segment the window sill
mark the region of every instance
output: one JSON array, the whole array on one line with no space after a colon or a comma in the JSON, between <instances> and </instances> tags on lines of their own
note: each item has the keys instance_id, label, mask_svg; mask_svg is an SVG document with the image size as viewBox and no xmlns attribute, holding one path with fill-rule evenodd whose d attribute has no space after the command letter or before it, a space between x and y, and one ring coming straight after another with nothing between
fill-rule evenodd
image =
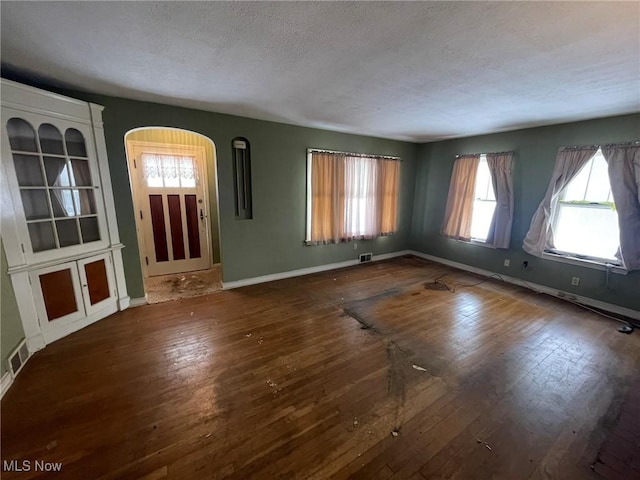
<instances>
[{"instance_id":1,"label":"window sill","mask_svg":"<svg viewBox=\"0 0 640 480\"><path fill-rule=\"evenodd\" d=\"M609 270L613 273L625 275L629 272L625 268L592 260L579 258L573 256L553 253L549 252L544 252L541 258L563 263L585 267L603 271Z\"/></svg>"},{"instance_id":2,"label":"window sill","mask_svg":"<svg viewBox=\"0 0 640 480\"><path fill-rule=\"evenodd\" d=\"M470 243L474 245L481 246L486 248L495 249L493 246L489 244L484 241L479 240L475 239L472 238L470 242L466 242L469 243Z\"/></svg>"},{"instance_id":3,"label":"window sill","mask_svg":"<svg viewBox=\"0 0 640 480\"><path fill-rule=\"evenodd\" d=\"M495 250L495 248L491 245L487 244L486 242L475 239L472 239L468 241L464 240L456 239L456 241L467 245L474 245Z\"/></svg>"}]
</instances>

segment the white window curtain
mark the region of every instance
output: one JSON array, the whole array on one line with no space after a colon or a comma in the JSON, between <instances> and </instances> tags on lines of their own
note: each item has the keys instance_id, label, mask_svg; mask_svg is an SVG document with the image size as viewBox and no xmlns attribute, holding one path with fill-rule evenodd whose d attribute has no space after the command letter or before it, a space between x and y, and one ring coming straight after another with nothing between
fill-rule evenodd
<instances>
[{"instance_id":1,"label":"white window curtain","mask_svg":"<svg viewBox=\"0 0 640 480\"><path fill-rule=\"evenodd\" d=\"M444 236L458 240L471 241L471 229L475 186L478 167L480 160L480 154L461 156L455 160L448 194L444 220L441 232Z\"/></svg>"},{"instance_id":2,"label":"white window curtain","mask_svg":"<svg viewBox=\"0 0 640 480\"><path fill-rule=\"evenodd\" d=\"M530 227L523 243L523 249L533 255L542 257L545 250L554 248L552 221L552 215L557 205L561 192L567 185L580 171L589 160L596 154L598 147L562 148L558 151L555 165L547 191L532 219Z\"/></svg>"},{"instance_id":3,"label":"white window curtain","mask_svg":"<svg viewBox=\"0 0 640 480\"><path fill-rule=\"evenodd\" d=\"M627 270L640 270L640 145L602 146L602 152L608 164L609 179L618 217L620 233L620 246L619 255L624 265Z\"/></svg>"},{"instance_id":4,"label":"white window curtain","mask_svg":"<svg viewBox=\"0 0 640 480\"><path fill-rule=\"evenodd\" d=\"M491 176L492 183L496 199L496 205L486 241L487 244L496 248L509 249L513 219L514 202L513 183L511 171L512 165L512 153L507 152L505 153L494 153L486 154L487 163Z\"/></svg>"},{"instance_id":5,"label":"white window curtain","mask_svg":"<svg viewBox=\"0 0 640 480\"><path fill-rule=\"evenodd\" d=\"M378 218L381 206L377 200L378 190L378 177L377 160L373 158L346 156L344 160L344 185L345 191L344 208L345 216L343 237L348 240L358 238L371 239L380 233Z\"/></svg>"}]
</instances>

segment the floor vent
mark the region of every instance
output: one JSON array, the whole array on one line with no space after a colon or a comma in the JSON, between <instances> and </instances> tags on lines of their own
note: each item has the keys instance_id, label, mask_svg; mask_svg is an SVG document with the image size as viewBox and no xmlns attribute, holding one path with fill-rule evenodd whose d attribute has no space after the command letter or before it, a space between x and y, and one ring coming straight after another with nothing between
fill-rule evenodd
<instances>
[{"instance_id":1,"label":"floor vent","mask_svg":"<svg viewBox=\"0 0 640 480\"><path fill-rule=\"evenodd\" d=\"M372 253L363 253L365 254L360 254L359 258L359 262L362 263L371 262L372 260Z\"/></svg>"},{"instance_id":2,"label":"floor vent","mask_svg":"<svg viewBox=\"0 0 640 480\"><path fill-rule=\"evenodd\" d=\"M10 356L8 361L11 373L15 378L19 372L23 367L27 360L29 356L28 348L24 340L14 351Z\"/></svg>"}]
</instances>

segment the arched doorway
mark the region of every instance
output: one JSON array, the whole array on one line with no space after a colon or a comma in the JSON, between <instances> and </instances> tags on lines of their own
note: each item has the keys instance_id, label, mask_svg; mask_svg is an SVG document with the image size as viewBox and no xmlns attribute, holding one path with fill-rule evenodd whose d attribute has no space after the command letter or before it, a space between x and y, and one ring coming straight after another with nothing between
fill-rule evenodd
<instances>
[{"instance_id":1,"label":"arched doorway","mask_svg":"<svg viewBox=\"0 0 640 480\"><path fill-rule=\"evenodd\" d=\"M164 127L143 127L126 132L125 140L136 222L136 227L147 302L152 303L212 293L221 288L220 247L216 161L216 152L214 142L206 136L186 130Z\"/></svg>"}]
</instances>

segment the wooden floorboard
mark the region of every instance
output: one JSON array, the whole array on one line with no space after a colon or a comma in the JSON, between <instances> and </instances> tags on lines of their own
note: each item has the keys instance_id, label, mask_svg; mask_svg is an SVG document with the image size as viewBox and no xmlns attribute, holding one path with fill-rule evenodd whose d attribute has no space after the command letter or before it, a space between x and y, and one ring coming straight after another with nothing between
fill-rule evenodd
<instances>
[{"instance_id":1,"label":"wooden floorboard","mask_svg":"<svg viewBox=\"0 0 640 480\"><path fill-rule=\"evenodd\" d=\"M36 353L1 402L2 461L31 460L31 472L2 472L2 479L66 478L71 479L448 479L601 479L590 467L616 423L629 386L640 369L640 334L620 335L615 322L562 301L492 279L471 287L483 278L411 256L119 312ZM60 474L34 470L35 460L64 463ZM456 292L434 288L433 280L446 274L442 280Z\"/></svg>"}]
</instances>

